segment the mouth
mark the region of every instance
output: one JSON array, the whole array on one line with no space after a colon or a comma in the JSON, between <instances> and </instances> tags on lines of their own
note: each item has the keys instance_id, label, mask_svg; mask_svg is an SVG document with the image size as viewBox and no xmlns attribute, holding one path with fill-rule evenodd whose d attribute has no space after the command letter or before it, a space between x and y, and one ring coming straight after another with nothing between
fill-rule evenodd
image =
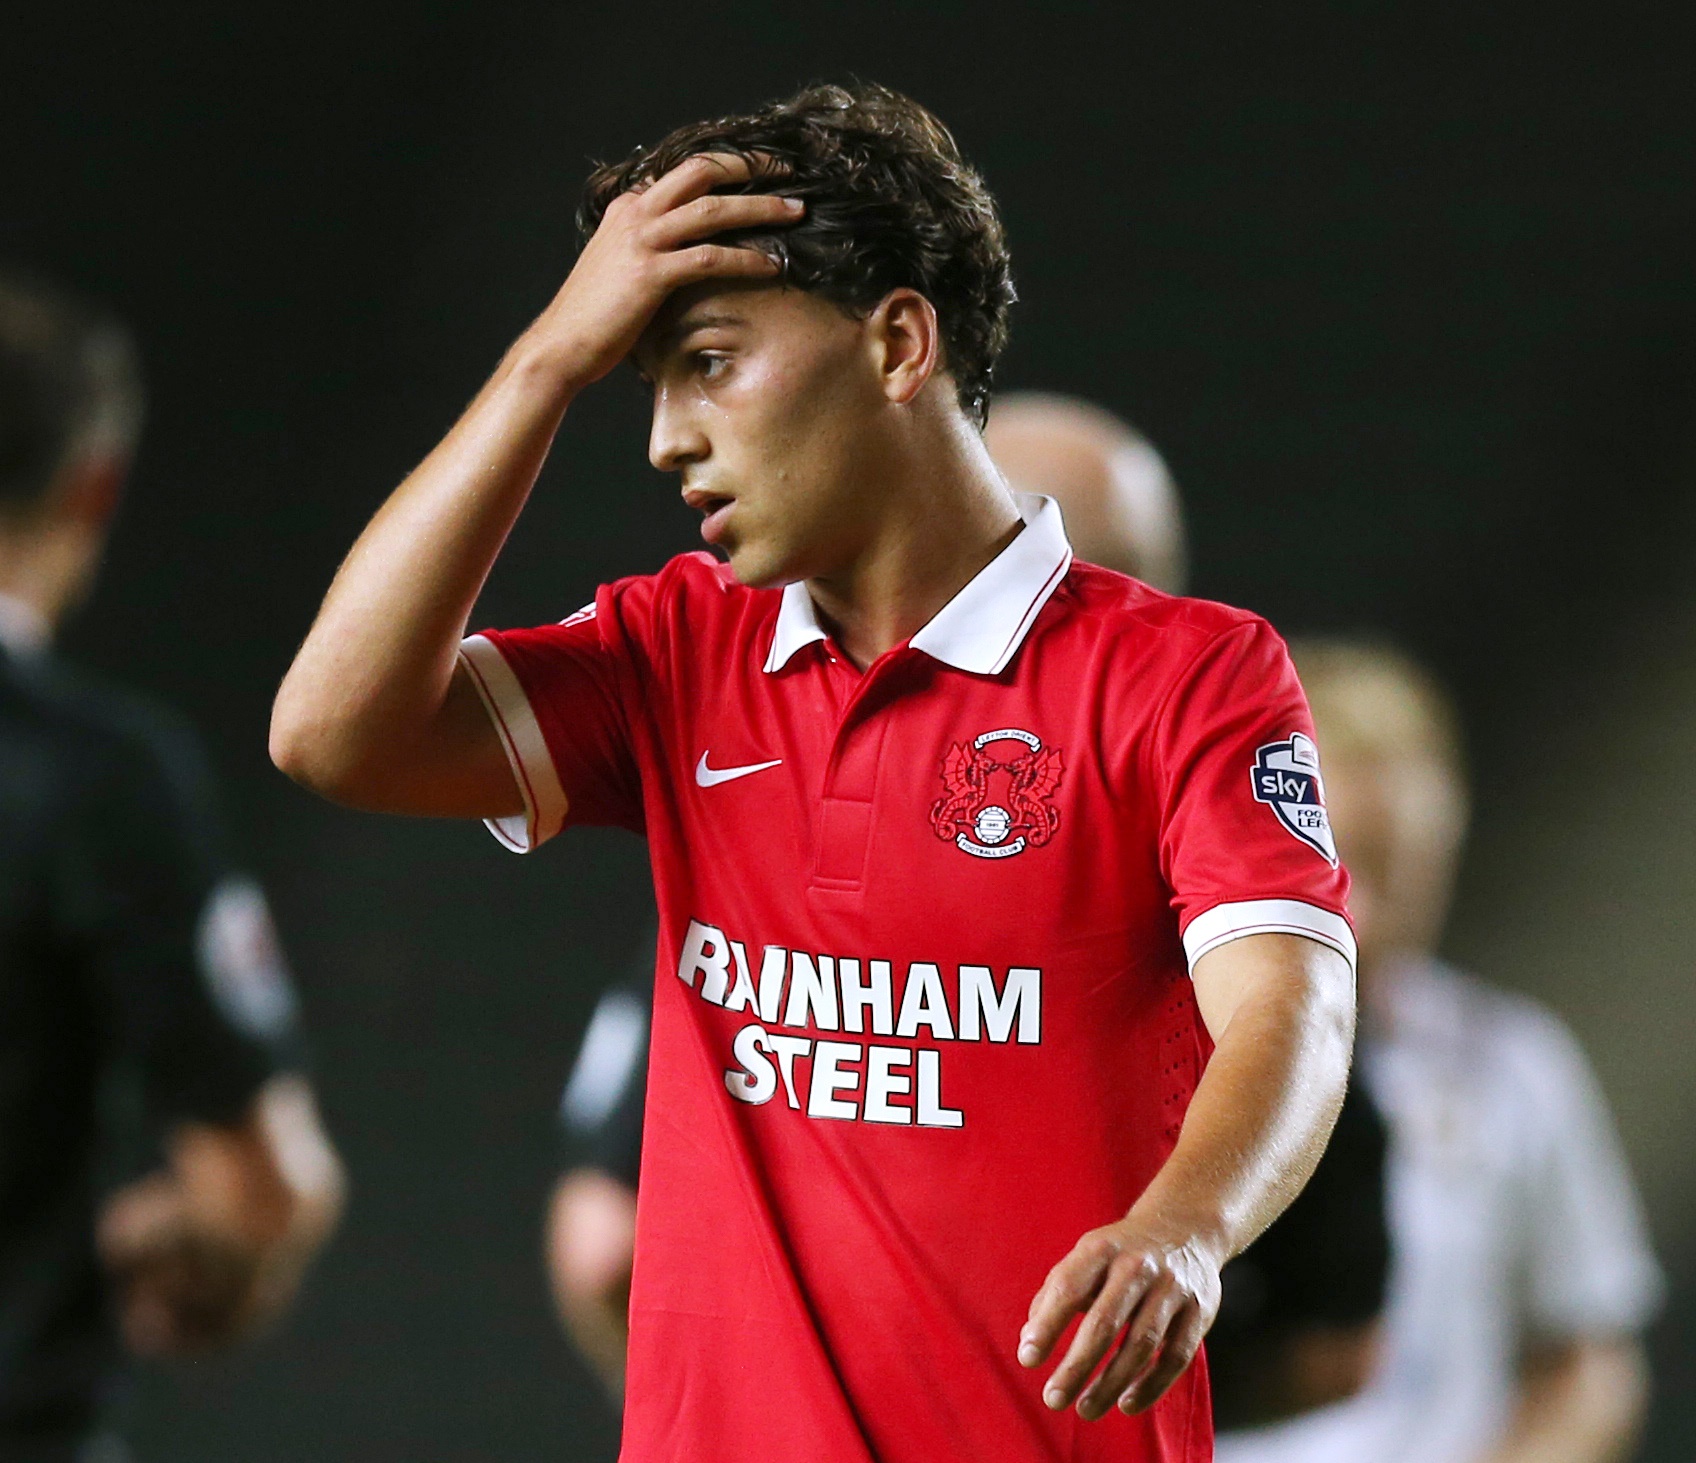
<instances>
[{"instance_id":1,"label":"mouth","mask_svg":"<svg viewBox=\"0 0 1696 1463\"><path fill-rule=\"evenodd\" d=\"M704 541L710 545L716 545L723 535L728 518L736 500L730 496L703 491L691 491L686 496L690 506L704 513L701 534Z\"/></svg>"}]
</instances>

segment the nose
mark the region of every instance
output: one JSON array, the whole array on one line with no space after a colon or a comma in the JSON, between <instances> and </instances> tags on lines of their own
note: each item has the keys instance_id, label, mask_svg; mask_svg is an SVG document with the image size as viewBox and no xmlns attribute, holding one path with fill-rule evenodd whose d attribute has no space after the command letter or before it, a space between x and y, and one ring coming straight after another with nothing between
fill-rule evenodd
<instances>
[{"instance_id":1,"label":"nose","mask_svg":"<svg viewBox=\"0 0 1696 1463\"><path fill-rule=\"evenodd\" d=\"M660 471L676 472L705 459L710 451L710 443L685 393L661 382L654 392L648 456L652 465Z\"/></svg>"}]
</instances>

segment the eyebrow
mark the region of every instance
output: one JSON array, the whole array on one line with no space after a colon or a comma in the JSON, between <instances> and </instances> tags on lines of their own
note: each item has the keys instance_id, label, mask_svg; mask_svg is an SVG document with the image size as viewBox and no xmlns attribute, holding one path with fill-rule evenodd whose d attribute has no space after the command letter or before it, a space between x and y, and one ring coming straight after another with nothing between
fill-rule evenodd
<instances>
[{"instance_id":1,"label":"eyebrow","mask_svg":"<svg viewBox=\"0 0 1696 1463\"><path fill-rule=\"evenodd\" d=\"M731 312L715 311L689 312L664 332L660 341L661 348L674 346L678 342L696 331L718 327L746 325L746 318Z\"/></svg>"}]
</instances>

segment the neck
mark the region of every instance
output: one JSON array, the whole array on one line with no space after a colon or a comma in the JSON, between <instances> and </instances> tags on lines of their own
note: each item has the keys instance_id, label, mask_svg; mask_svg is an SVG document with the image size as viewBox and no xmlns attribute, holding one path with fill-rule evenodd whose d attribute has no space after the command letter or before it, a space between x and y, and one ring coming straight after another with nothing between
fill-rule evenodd
<instances>
[{"instance_id":1,"label":"neck","mask_svg":"<svg viewBox=\"0 0 1696 1463\"><path fill-rule=\"evenodd\" d=\"M1011 542L1023 526L1009 489L991 460L978 432L962 419L935 424L935 431L896 461L883 483L882 511L862 550L842 568L806 581L814 604L849 659L862 669L918 631Z\"/></svg>"}]
</instances>

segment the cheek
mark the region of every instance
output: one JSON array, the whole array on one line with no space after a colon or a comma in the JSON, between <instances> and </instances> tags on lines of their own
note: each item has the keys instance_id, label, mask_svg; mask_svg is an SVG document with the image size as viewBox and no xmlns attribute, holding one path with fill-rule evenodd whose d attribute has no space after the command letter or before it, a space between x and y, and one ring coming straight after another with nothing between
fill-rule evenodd
<instances>
[{"instance_id":1,"label":"cheek","mask_svg":"<svg viewBox=\"0 0 1696 1463\"><path fill-rule=\"evenodd\" d=\"M751 463L757 462L770 474L780 479L805 478L814 481L836 475L833 466L848 457L859 434L858 392L845 371L829 369L817 361L779 358L751 362L739 375L733 399L724 403L735 419L732 430L740 450Z\"/></svg>"}]
</instances>

